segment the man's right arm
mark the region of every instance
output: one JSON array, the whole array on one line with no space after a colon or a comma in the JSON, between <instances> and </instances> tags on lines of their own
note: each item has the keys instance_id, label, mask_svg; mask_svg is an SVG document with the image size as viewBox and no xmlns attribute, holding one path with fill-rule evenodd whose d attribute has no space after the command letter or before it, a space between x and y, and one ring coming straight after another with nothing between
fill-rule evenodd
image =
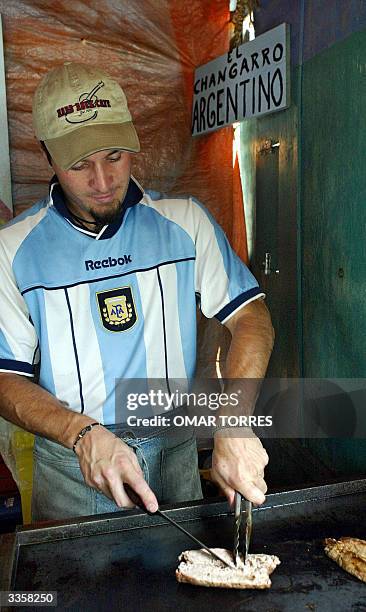
<instances>
[{"instance_id":1,"label":"man's right arm","mask_svg":"<svg viewBox=\"0 0 366 612\"><path fill-rule=\"evenodd\" d=\"M37 434L71 449L79 432L93 421L90 417L70 410L46 390L32 382L28 378L12 373L0 373L0 416L28 431ZM130 507L134 505L124 491L123 482L130 484L150 511L155 511L158 506L156 498L144 479L135 454L130 447L101 425L94 428L77 443L76 452L86 484L97 489L116 502L119 507Z\"/></svg>"}]
</instances>

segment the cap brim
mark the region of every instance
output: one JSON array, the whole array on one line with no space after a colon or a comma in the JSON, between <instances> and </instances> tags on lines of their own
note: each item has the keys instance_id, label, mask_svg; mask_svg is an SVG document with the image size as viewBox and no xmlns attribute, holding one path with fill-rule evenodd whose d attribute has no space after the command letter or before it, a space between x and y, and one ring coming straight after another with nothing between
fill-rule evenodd
<instances>
[{"instance_id":1,"label":"cap brim","mask_svg":"<svg viewBox=\"0 0 366 612\"><path fill-rule=\"evenodd\" d=\"M135 152L140 152L140 143L135 129L132 122L126 122L117 124L103 124L83 126L57 138L45 140L45 144L52 158L62 169L67 170L76 163L92 154L102 150L111 149L120 149Z\"/></svg>"}]
</instances>

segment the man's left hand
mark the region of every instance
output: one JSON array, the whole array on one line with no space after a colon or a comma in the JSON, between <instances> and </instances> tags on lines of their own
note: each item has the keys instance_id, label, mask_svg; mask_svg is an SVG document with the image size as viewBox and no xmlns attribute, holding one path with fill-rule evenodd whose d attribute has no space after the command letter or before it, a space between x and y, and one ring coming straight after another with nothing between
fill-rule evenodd
<instances>
[{"instance_id":1,"label":"man's left hand","mask_svg":"<svg viewBox=\"0 0 366 612\"><path fill-rule=\"evenodd\" d=\"M215 433L211 475L226 496L231 506L233 506L236 491L240 492L246 499L258 505L262 504L265 500L265 495L267 488L264 478L264 469L269 460L267 453L257 436L250 430L229 428L220 430Z\"/></svg>"}]
</instances>

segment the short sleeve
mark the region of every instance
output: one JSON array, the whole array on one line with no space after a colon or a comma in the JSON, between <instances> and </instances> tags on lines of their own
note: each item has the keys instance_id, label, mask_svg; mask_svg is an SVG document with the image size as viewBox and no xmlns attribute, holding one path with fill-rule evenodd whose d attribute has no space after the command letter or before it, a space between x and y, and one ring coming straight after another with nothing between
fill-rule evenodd
<instances>
[{"instance_id":1,"label":"short sleeve","mask_svg":"<svg viewBox=\"0 0 366 612\"><path fill-rule=\"evenodd\" d=\"M248 268L236 254L231 247L225 234L220 226L205 208L195 200L199 222L196 228L196 268L195 283L202 313L208 318L216 317L221 323L225 323L234 313L246 304L256 299L266 297L260 289L257 281Z\"/></svg>"},{"instance_id":2,"label":"short sleeve","mask_svg":"<svg viewBox=\"0 0 366 612\"><path fill-rule=\"evenodd\" d=\"M17 286L9 259L0 241L0 372L10 372L34 377L34 364L37 353L38 339L25 302Z\"/></svg>"}]
</instances>

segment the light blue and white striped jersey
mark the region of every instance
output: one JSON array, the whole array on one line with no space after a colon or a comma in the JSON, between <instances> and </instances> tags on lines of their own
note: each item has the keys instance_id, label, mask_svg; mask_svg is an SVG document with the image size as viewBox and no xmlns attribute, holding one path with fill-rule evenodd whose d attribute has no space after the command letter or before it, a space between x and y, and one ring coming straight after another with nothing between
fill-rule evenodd
<instances>
[{"instance_id":1,"label":"light blue and white striped jersey","mask_svg":"<svg viewBox=\"0 0 366 612\"><path fill-rule=\"evenodd\" d=\"M84 413L105 424L115 423L115 379L190 379L194 376L196 361L196 302L206 317L216 317L222 324L246 303L263 296L253 275L232 250L221 228L203 206L192 198L169 198L155 192L143 192L135 179L131 178L119 221L104 227L98 235L75 226L65 204L62 191L55 178L51 184L49 197L33 206L0 230L0 370L32 377L39 368L39 384L75 411Z\"/></svg>"}]
</instances>

